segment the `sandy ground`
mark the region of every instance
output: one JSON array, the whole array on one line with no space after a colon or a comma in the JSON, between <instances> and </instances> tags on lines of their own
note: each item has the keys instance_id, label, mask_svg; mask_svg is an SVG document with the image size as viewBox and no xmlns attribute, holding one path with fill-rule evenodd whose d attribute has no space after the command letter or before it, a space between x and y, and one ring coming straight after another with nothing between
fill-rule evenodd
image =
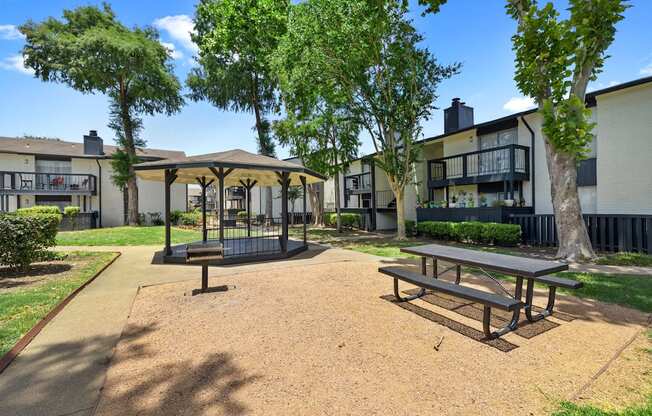
<instances>
[{"instance_id":1,"label":"sandy ground","mask_svg":"<svg viewBox=\"0 0 652 416\"><path fill-rule=\"evenodd\" d=\"M210 279L211 286L228 285L229 291L190 296L200 280L143 287L137 296L125 330L111 363L96 415L228 415L255 414L273 415L298 414L468 415L472 414L543 415L555 408L557 401L571 399L581 391L580 400L596 395L603 401L632 387L627 383L614 383L633 371L644 376L651 362L643 360L623 360L619 352L643 329L648 317L630 309L559 295L558 310L576 319L551 318L554 327L529 339L510 332L503 340L514 347L507 352L432 321L381 298L391 292L391 280L376 271L383 261L339 261L335 258L329 263L307 265L287 263L287 267L221 275ZM444 320L452 320L473 331L481 330L481 321L418 299L413 304ZM463 282L476 286L480 281L465 274ZM537 293L536 304L545 305L544 293ZM607 388L601 387L602 377L611 377ZM623 354L640 347L635 341ZM611 362L614 368L605 372L600 369Z\"/></svg>"}]
</instances>

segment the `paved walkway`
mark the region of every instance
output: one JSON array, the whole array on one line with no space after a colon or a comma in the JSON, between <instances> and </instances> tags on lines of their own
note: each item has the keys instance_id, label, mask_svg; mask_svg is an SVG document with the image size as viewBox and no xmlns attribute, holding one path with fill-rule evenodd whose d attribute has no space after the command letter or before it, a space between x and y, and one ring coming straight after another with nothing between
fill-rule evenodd
<instances>
[{"instance_id":1,"label":"paved walkway","mask_svg":"<svg viewBox=\"0 0 652 416\"><path fill-rule=\"evenodd\" d=\"M0 416L59 415L91 415L97 403L106 375L108 365L129 315L130 309L139 287L149 285L194 279L200 285L200 270L196 267L151 264L153 255L160 247L69 247L73 250L116 251L123 253L115 262L68 304L60 314L56 316L0 376ZM377 257L340 249L325 250L312 247L307 252L286 261L215 268L209 268L209 277L263 270L282 269L310 264L377 259Z\"/></svg>"},{"instance_id":2,"label":"paved walkway","mask_svg":"<svg viewBox=\"0 0 652 416\"><path fill-rule=\"evenodd\" d=\"M570 271L575 272L581 272L596 273L609 274L638 275L652 277L652 268L648 267L630 266L601 265L590 264L570 264Z\"/></svg>"}]
</instances>

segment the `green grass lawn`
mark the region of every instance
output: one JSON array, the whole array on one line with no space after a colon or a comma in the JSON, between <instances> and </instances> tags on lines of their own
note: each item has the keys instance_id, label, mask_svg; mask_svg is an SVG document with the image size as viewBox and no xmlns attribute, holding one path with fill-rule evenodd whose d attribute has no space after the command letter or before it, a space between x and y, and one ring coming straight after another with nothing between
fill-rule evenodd
<instances>
[{"instance_id":1,"label":"green grass lawn","mask_svg":"<svg viewBox=\"0 0 652 416\"><path fill-rule=\"evenodd\" d=\"M652 255L649 255L638 253L620 252L622 253L617 253L608 255L597 259L596 264L606 265L627 266L631 266L652 267Z\"/></svg>"},{"instance_id":2,"label":"green grass lawn","mask_svg":"<svg viewBox=\"0 0 652 416\"><path fill-rule=\"evenodd\" d=\"M592 406L578 405L568 402L562 403L559 410L553 413L553 416L648 416L652 415L652 397L650 397L647 403L639 406L629 407L621 411L606 411Z\"/></svg>"},{"instance_id":3,"label":"green grass lawn","mask_svg":"<svg viewBox=\"0 0 652 416\"><path fill-rule=\"evenodd\" d=\"M164 245L165 241L165 226L137 227L124 227L116 227L75 231L59 232L57 236L57 245L64 246L120 246L143 245ZM173 244L178 244L192 242L201 240L201 232L193 230L172 227L171 237Z\"/></svg>"},{"instance_id":4,"label":"green grass lawn","mask_svg":"<svg viewBox=\"0 0 652 416\"><path fill-rule=\"evenodd\" d=\"M64 265L69 264L73 267L69 269L60 269L53 271L51 275L41 269L38 282L32 281L27 287L0 291L0 356L10 350L16 342L63 299L93 276L103 267L113 259L117 254L108 252L72 252L67 255L64 260L55 263ZM9 279L4 271L0 276L0 283L11 280L12 284L22 278L13 276ZM30 277L29 269L25 275L25 280Z\"/></svg>"}]
</instances>

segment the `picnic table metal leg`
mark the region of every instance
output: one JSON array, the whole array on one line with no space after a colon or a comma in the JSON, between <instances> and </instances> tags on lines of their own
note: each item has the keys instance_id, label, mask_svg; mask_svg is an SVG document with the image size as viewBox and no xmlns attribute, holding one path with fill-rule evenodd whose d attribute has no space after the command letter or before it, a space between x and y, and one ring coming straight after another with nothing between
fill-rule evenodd
<instances>
[{"instance_id":1,"label":"picnic table metal leg","mask_svg":"<svg viewBox=\"0 0 652 416\"><path fill-rule=\"evenodd\" d=\"M438 263L437 258L433 257L432 259L433 265L433 269L432 274L433 278L437 279L438 277Z\"/></svg>"},{"instance_id":2,"label":"picnic table metal leg","mask_svg":"<svg viewBox=\"0 0 652 416\"><path fill-rule=\"evenodd\" d=\"M556 293L556 286L549 286L548 301L547 305L544 311L533 316L532 314L534 281L533 279L528 279L526 294L525 310L526 318L531 322L535 322L540 320L548 316L552 315L555 301Z\"/></svg>"},{"instance_id":3,"label":"picnic table metal leg","mask_svg":"<svg viewBox=\"0 0 652 416\"><path fill-rule=\"evenodd\" d=\"M485 304L483 311L483 330L487 339L493 339L501 336L511 331L515 330L518 326L520 315L520 306L513 311L512 318L509 324L502 328L496 331L491 331L490 323L491 317L491 308ZM521 299L522 295L523 278L519 276L516 279L516 285L514 297L517 301Z\"/></svg>"},{"instance_id":4,"label":"picnic table metal leg","mask_svg":"<svg viewBox=\"0 0 652 416\"><path fill-rule=\"evenodd\" d=\"M459 265L456 265L456 277L455 284L459 284L461 280L461 265L457 264Z\"/></svg>"},{"instance_id":5,"label":"picnic table metal leg","mask_svg":"<svg viewBox=\"0 0 652 416\"><path fill-rule=\"evenodd\" d=\"M394 277L394 294L397 300L401 302L411 301L412 300L419 298L426 294L426 290L422 287L419 292L417 294L404 297L400 296L400 293L398 285L398 279Z\"/></svg>"},{"instance_id":6,"label":"picnic table metal leg","mask_svg":"<svg viewBox=\"0 0 652 416\"><path fill-rule=\"evenodd\" d=\"M421 257L421 272L425 277L427 274L427 258L425 257Z\"/></svg>"}]
</instances>

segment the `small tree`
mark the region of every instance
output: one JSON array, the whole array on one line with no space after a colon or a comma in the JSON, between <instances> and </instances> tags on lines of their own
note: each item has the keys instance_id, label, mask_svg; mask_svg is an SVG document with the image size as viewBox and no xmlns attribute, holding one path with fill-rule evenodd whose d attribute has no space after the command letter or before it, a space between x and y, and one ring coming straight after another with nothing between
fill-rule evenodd
<instances>
[{"instance_id":1,"label":"small tree","mask_svg":"<svg viewBox=\"0 0 652 416\"><path fill-rule=\"evenodd\" d=\"M562 21L551 2L540 8L535 0L508 0L507 11L518 23L517 33L513 37L513 47L516 54L516 82L522 93L535 98L543 118L542 130L544 134L547 164L551 185L551 192L559 243L557 256L572 261L588 259L595 256L583 219L577 188L577 163L585 156L592 138L591 132L594 126L589 120L590 113L585 104L586 91L589 81L594 80L603 67L607 49L613 41L616 31L615 26L622 18L627 6L625 0L569 0L570 17Z\"/></svg>"},{"instance_id":2,"label":"small tree","mask_svg":"<svg viewBox=\"0 0 652 416\"><path fill-rule=\"evenodd\" d=\"M33 69L36 77L44 81L64 83L83 93L106 93L111 101L111 126L116 132L119 148L112 163L115 171L113 180L117 187L128 189L128 221L130 225L138 224L138 188L133 166L138 160L136 149L145 143L137 137L142 125L140 115L151 115L159 113L170 115L178 111L184 105L180 92L181 86L174 74L168 50L158 41L158 33L152 28L127 28L118 21L110 7L106 3L102 9L92 6L63 11L64 21L50 18L41 23L29 21L21 26L20 31L27 37L23 51L26 66Z\"/></svg>"},{"instance_id":3,"label":"small tree","mask_svg":"<svg viewBox=\"0 0 652 416\"><path fill-rule=\"evenodd\" d=\"M259 154L275 157L275 147L271 133L271 124L265 116L278 111L277 90L277 78L270 68L270 58L285 30L289 4L289 0L201 0L196 8L195 23L196 34L191 37L199 48L198 68L194 68L187 77L187 84L192 92L190 96L193 100L207 100L220 109L254 114ZM267 187L265 213L268 218L272 218L272 194L271 187Z\"/></svg>"}]
</instances>

